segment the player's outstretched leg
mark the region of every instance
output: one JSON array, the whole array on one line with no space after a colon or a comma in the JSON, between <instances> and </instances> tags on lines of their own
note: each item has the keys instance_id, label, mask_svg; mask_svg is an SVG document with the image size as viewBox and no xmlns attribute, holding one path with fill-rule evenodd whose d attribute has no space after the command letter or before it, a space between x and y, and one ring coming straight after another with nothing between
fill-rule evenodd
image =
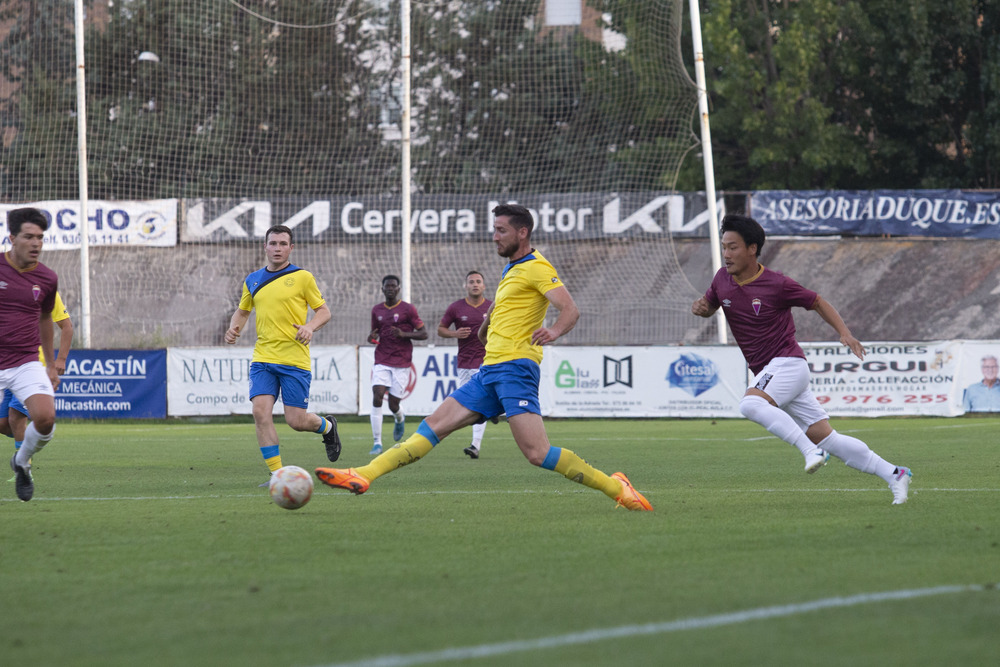
<instances>
[{"instance_id":1,"label":"player's outstretched leg","mask_svg":"<svg viewBox=\"0 0 1000 667\"><path fill-rule=\"evenodd\" d=\"M908 497L908 490L912 474L909 468L898 466L884 460L865 443L857 438L833 430L826 438L821 441L818 445L843 461L848 466L862 472L878 476L886 482L893 494L893 504L902 504L906 502Z\"/></svg>"},{"instance_id":2,"label":"player's outstretched leg","mask_svg":"<svg viewBox=\"0 0 1000 667\"><path fill-rule=\"evenodd\" d=\"M361 494L368 490L370 483L379 477L391 471L417 461L431 451L440 440L424 420L413 435L405 441L380 454L367 465L354 469L315 468L316 475L323 483L333 487L345 489L356 494Z\"/></svg>"},{"instance_id":3,"label":"player's outstretched leg","mask_svg":"<svg viewBox=\"0 0 1000 667\"><path fill-rule=\"evenodd\" d=\"M551 447L540 467L558 472L570 480L600 491L617 502L621 506L630 510L649 511L653 509L648 500L632 486L627 477L621 471L609 476L589 464L573 452L565 448Z\"/></svg>"}]
</instances>

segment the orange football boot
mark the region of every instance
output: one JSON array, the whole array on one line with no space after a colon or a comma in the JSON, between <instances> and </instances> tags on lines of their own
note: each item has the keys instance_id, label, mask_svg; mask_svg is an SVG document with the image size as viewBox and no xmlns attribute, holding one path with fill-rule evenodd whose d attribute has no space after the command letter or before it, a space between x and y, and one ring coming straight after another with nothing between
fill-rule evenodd
<instances>
[{"instance_id":1,"label":"orange football boot","mask_svg":"<svg viewBox=\"0 0 1000 667\"><path fill-rule=\"evenodd\" d=\"M320 481L329 486L344 489L358 495L362 494L367 491L370 485L370 481L358 474L355 469L316 468L315 472Z\"/></svg>"},{"instance_id":2,"label":"orange football boot","mask_svg":"<svg viewBox=\"0 0 1000 667\"><path fill-rule=\"evenodd\" d=\"M624 473L620 472L614 472L611 477L621 482L622 486L622 493L615 499L619 506L624 507L629 510L638 511L652 511L653 508L646 498L634 488Z\"/></svg>"}]
</instances>

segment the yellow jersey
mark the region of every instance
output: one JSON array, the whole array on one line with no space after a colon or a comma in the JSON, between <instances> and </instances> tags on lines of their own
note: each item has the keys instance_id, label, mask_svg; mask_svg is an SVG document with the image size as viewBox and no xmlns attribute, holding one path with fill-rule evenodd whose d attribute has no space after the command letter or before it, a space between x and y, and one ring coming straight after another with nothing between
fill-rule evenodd
<instances>
[{"instance_id":1,"label":"yellow jersey","mask_svg":"<svg viewBox=\"0 0 1000 667\"><path fill-rule=\"evenodd\" d=\"M554 268L539 252L533 249L528 255L508 264L505 268L497 288L487 336L486 353L483 364L487 365L520 359L529 359L539 363L543 355L542 347L531 343L532 333L543 325L549 302L545 296L548 291L563 285Z\"/></svg>"},{"instance_id":2,"label":"yellow jersey","mask_svg":"<svg viewBox=\"0 0 1000 667\"><path fill-rule=\"evenodd\" d=\"M244 282L239 308L246 311L256 310L256 341L252 361L293 366L306 370L311 370L311 359L308 346L295 338L297 331L295 324L305 325L309 307L315 310L325 304L312 273L290 264L281 270L273 272L264 267L250 274Z\"/></svg>"},{"instance_id":3,"label":"yellow jersey","mask_svg":"<svg viewBox=\"0 0 1000 667\"><path fill-rule=\"evenodd\" d=\"M70 316L67 309L64 304L58 291L57 290L55 297L55 303L51 315L52 321L56 323L70 318ZM39 348L39 361L45 366L45 360L41 345Z\"/></svg>"}]
</instances>

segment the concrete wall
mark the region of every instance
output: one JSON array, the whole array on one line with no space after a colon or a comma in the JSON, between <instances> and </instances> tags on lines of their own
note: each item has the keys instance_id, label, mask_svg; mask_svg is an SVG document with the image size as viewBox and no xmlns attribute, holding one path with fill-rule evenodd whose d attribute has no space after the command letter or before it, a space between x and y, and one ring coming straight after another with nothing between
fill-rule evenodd
<instances>
[{"instance_id":1,"label":"concrete wall","mask_svg":"<svg viewBox=\"0 0 1000 667\"><path fill-rule=\"evenodd\" d=\"M857 337L865 341L1000 338L1000 241L962 241L883 239L768 240L760 261L822 294L838 308ZM264 263L261 246L239 248L204 244L165 249L92 248L92 325L94 348L149 348L170 345L222 345L222 335L238 302L242 279ZM665 242L577 242L538 247L553 263L583 311L579 326L564 339L565 344L690 344L716 341L713 321L691 316L688 308L712 280L708 240ZM368 330L370 307L381 299L379 283L382 274L399 272L398 252L391 250L301 243L295 249L292 261L314 272L335 318L319 336L322 344L362 343ZM433 332L447 304L465 295L461 288L467 269L482 270L492 291L504 264L491 243L460 244L427 244L413 248L413 300L432 333L430 342L441 342ZM41 260L59 272L61 290L76 321L80 316L79 260L76 251L47 251ZM813 312L796 311L798 337L805 342L833 340L833 331ZM239 344L253 344L252 334Z\"/></svg>"}]
</instances>

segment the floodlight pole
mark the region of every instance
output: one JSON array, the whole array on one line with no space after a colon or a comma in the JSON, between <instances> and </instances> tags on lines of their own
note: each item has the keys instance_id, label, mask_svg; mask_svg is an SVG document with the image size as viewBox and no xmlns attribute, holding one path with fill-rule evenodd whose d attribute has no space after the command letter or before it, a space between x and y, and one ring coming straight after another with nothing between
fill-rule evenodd
<instances>
[{"instance_id":1,"label":"floodlight pole","mask_svg":"<svg viewBox=\"0 0 1000 667\"><path fill-rule=\"evenodd\" d=\"M410 102L411 48L410 17L410 0L401 0L401 67L402 89L401 112L401 274L402 301L411 302L411 231L410 227L411 211L411 135L410 130L411 106Z\"/></svg>"},{"instance_id":2,"label":"floodlight pole","mask_svg":"<svg viewBox=\"0 0 1000 667\"><path fill-rule=\"evenodd\" d=\"M709 120L708 102L700 19L700 8L698 0L689 0L698 98L706 195L710 226L710 240L712 251L713 276L722 266L719 233L719 221L717 212L713 156ZM717 315L718 343L727 344L727 339L725 318L722 308L718 308Z\"/></svg>"},{"instance_id":3,"label":"floodlight pole","mask_svg":"<svg viewBox=\"0 0 1000 667\"><path fill-rule=\"evenodd\" d=\"M75 38L77 73L76 79L78 144L78 171L80 208L78 226L80 233L80 267L81 289L80 324L83 348L91 349L91 313L90 290L89 241L89 230L87 210L88 194L88 176L87 161L85 75L84 46L84 15L83 0L75 0Z\"/></svg>"}]
</instances>

